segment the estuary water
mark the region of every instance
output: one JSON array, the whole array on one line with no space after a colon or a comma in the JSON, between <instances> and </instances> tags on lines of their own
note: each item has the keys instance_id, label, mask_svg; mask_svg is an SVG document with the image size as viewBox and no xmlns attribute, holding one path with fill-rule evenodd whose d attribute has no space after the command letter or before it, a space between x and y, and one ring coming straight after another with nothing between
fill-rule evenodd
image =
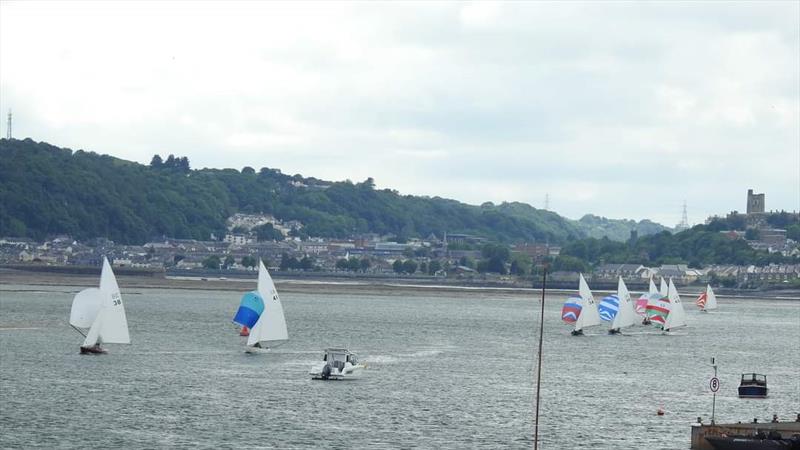
<instances>
[{"instance_id":1,"label":"estuary water","mask_svg":"<svg viewBox=\"0 0 800 450\"><path fill-rule=\"evenodd\" d=\"M153 289L128 290L121 284L133 344L108 346L108 356L80 356L77 349L83 338L67 325L72 297L80 288L0 285L0 448L533 448L536 341L539 303L536 292L514 294L485 291L352 290L326 286L280 289L291 341L265 355L246 355L236 327L230 322L242 292ZM683 296L690 326L681 337L643 334L652 329L636 325L627 336L609 336L597 326L585 337L572 337L559 315L564 296L554 295L546 301L540 449L688 449L691 423L711 415L710 357L717 357L721 387L716 404L717 422L794 417L800 410L800 301L720 299L720 310L705 315L695 311L689 296ZM362 380L336 382L312 381L306 372L328 346L347 346L370 365ZM735 394L741 372L767 373L771 397L763 400L742 400ZM655 415L660 405L667 415Z\"/></svg>"}]
</instances>

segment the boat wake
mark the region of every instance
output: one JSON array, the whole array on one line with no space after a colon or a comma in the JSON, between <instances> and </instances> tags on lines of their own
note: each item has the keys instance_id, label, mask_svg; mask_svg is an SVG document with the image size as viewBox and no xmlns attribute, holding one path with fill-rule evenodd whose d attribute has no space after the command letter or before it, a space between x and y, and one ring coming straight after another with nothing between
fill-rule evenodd
<instances>
[{"instance_id":1,"label":"boat wake","mask_svg":"<svg viewBox=\"0 0 800 450\"><path fill-rule=\"evenodd\" d=\"M634 336L655 335L659 335L663 333L660 331L647 331L631 332L623 331L621 334L625 336Z\"/></svg>"},{"instance_id":2,"label":"boat wake","mask_svg":"<svg viewBox=\"0 0 800 450\"><path fill-rule=\"evenodd\" d=\"M372 367L373 364L382 365L389 365L403 363L410 361L429 359L444 353L444 350L438 349L429 349L427 350L422 350L410 353L402 353L394 355L376 355L372 356L368 355L364 358Z\"/></svg>"}]
</instances>

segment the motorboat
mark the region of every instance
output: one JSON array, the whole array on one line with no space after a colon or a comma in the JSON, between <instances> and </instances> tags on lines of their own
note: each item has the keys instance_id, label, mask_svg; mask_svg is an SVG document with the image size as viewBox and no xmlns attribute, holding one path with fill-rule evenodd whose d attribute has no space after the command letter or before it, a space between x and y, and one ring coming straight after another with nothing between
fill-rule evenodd
<instances>
[{"instance_id":1,"label":"motorboat","mask_svg":"<svg viewBox=\"0 0 800 450\"><path fill-rule=\"evenodd\" d=\"M740 384L738 388L738 394L740 398L766 398L768 393L766 375L751 373L742 374Z\"/></svg>"},{"instance_id":2,"label":"motorboat","mask_svg":"<svg viewBox=\"0 0 800 450\"><path fill-rule=\"evenodd\" d=\"M309 372L313 380L342 380L359 378L367 364L359 362L357 355L346 349L340 348L328 348L324 350L324 355L322 361L312 366Z\"/></svg>"}]
</instances>

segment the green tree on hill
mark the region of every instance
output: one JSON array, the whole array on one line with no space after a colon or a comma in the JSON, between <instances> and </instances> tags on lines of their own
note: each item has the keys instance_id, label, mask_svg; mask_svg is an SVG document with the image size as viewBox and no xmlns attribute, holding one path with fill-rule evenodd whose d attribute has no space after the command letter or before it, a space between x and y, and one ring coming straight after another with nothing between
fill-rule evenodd
<instances>
[{"instance_id":1,"label":"green tree on hill","mask_svg":"<svg viewBox=\"0 0 800 450\"><path fill-rule=\"evenodd\" d=\"M418 267L418 264L413 260L410 259L403 262L403 272L410 274L412 274L416 272Z\"/></svg>"},{"instance_id":2,"label":"green tree on hill","mask_svg":"<svg viewBox=\"0 0 800 450\"><path fill-rule=\"evenodd\" d=\"M256 258L248 255L249 256L243 256L241 259L240 263L243 267L248 268L253 268L257 266L258 262Z\"/></svg>"},{"instance_id":3,"label":"green tree on hill","mask_svg":"<svg viewBox=\"0 0 800 450\"><path fill-rule=\"evenodd\" d=\"M207 268L205 269L219 270L222 262L219 256L215 255L211 255L202 261L202 267Z\"/></svg>"}]
</instances>

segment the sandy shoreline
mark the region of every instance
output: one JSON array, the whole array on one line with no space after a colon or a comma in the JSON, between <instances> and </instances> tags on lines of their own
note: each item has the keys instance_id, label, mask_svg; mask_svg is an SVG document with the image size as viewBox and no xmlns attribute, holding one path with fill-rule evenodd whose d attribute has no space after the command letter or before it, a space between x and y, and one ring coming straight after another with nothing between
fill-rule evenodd
<instances>
[{"instance_id":1,"label":"sandy shoreline","mask_svg":"<svg viewBox=\"0 0 800 450\"><path fill-rule=\"evenodd\" d=\"M296 279L274 279L275 283L280 292L317 292L334 290L339 293L346 292L373 292L377 289L391 293L410 291L444 292L448 291L469 294L484 295L488 292L533 296L541 290L516 288L420 285L373 281L343 281ZM220 279L210 278L206 279L183 277L150 277L117 275L117 282L123 290L140 289L168 289L242 292L256 288L256 279ZM96 286L98 282L97 275L91 275L12 271L2 271L0 275L0 292L29 291L39 287L60 286L74 287L76 292L81 289Z\"/></svg>"},{"instance_id":2,"label":"sandy shoreline","mask_svg":"<svg viewBox=\"0 0 800 450\"><path fill-rule=\"evenodd\" d=\"M537 298L542 294L540 289L513 287L491 287L403 283L396 281L365 280L345 281L302 279L283 279L279 278L274 280L280 292L314 293L333 290L339 293L364 293L379 290L388 294L396 295L404 292L429 293L458 293L462 295L478 295L485 296L489 294L513 295ZM256 279L228 279L176 277L155 277L118 275L117 280L123 290L152 289L167 289L242 292L256 288ZM98 280L96 275L32 272L12 270L2 270L0 274L0 292L30 291L38 287L61 286L74 287L76 292L82 288L97 286ZM745 292L735 295L717 295L724 298L796 300L800 301L800 295L795 292L770 291L757 293ZM575 291L568 289L548 289L549 295L568 295ZM695 294L691 292L682 293L686 301ZM595 296L611 291L594 290Z\"/></svg>"}]
</instances>

